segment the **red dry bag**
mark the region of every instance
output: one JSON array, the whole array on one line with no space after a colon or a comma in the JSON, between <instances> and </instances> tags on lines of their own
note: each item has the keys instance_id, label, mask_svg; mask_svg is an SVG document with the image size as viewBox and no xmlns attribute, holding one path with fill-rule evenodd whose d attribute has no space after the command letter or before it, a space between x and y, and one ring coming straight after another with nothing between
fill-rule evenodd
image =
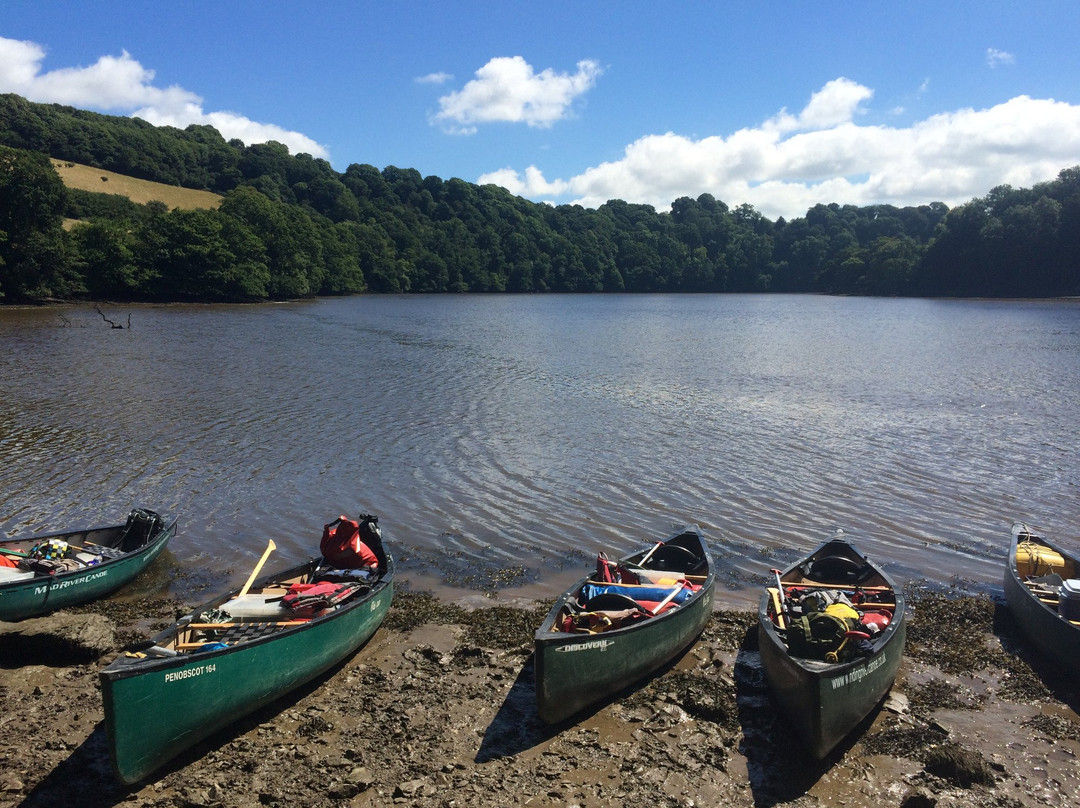
<instances>
[{"instance_id":1,"label":"red dry bag","mask_svg":"<svg viewBox=\"0 0 1080 808\"><path fill-rule=\"evenodd\" d=\"M323 556L330 564L343 569L376 568L380 565L376 553L361 540L359 523L341 515L337 520L324 526L320 549Z\"/></svg>"}]
</instances>

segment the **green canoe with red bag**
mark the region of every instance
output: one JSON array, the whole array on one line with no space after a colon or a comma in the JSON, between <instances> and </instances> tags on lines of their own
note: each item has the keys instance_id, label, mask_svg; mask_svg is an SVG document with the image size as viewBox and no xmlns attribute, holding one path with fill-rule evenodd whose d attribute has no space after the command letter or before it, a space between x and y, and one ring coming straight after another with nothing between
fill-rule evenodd
<instances>
[{"instance_id":1,"label":"green canoe with red bag","mask_svg":"<svg viewBox=\"0 0 1080 808\"><path fill-rule=\"evenodd\" d=\"M328 564L323 557L256 579L256 575L274 546L272 541L246 584L205 603L150 640L132 646L101 672L105 735L114 772L124 784L138 783L171 759L231 723L317 677L349 657L374 634L389 610L393 593L394 563L379 541L379 567L345 570Z\"/></svg>"}]
</instances>

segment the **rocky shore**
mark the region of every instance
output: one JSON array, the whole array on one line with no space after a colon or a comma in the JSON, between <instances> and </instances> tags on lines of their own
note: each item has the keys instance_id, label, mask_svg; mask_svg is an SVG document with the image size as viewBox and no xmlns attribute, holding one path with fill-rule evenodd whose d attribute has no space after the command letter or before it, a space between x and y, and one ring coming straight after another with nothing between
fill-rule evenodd
<instances>
[{"instance_id":1,"label":"rocky shore","mask_svg":"<svg viewBox=\"0 0 1080 808\"><path fill-rule=\"evenodd\" d=\"M809 761L777 712L757 660L755 615L740 611L717 611L699 642L665 671L598 709L559 727L546 727L535 715L531 658L532 634L545 609L494 606L470 610L418 593L398 593L388 620L368 644L339 668L195 747L142 785L125 789L112 778L106 757L97 673L123 645L169 623L179 604L169 600L107 601L79 610L0 628L0 805L45 806L385 806L707 806L980 806L1080 806L1080 676L1060 674L1026 647L1003 606L989 599L929 594L914 598L906 656L891 696L827 761Z\"/></svg>"}]
</instances>

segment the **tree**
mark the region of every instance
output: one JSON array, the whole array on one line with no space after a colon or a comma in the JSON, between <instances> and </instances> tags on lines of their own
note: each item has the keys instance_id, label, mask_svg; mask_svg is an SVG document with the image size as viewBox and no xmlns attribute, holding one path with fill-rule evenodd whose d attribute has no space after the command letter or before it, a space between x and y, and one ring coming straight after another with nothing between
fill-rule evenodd
<instances>
[{"instance_id":1,"label":"tree","mask_svg":"<svg viewBox=\"0 0 1080 808\"><path fill-rule=\"evenodd\" d=\"M854 289L861 294L882 295L900 295L909 293L911 288L911 279L921 257L921 251L914 239L904 236L898 237L880 237L874 240L867 251L865 273Z\"/></svg>"},{"instance_id":2,"label":"tree","mask_svg":"<svg viewBox=\"0 0 1080 808\"><path fill-rule=\"evenodd\" d=\"M10 301L31 300L55 297L65 298L85 292L80 278L72 270L67 241L62 225L66 196L63 184L46 155L0 146L0 297Z\"/></svg>"},{"instance_id":3,"label":"tree","mask_svg":"<svg viewBox=\"0 0 1080 808\"><path fill-rule=\"evenodd\" d=\"M155 287L157 295L168 300L252 302L267 299L270 276L262 243L244 223L233 217L214 210L175 210L170 213L152 217L136 235L137 257L160 280Z\"/></svg>"},{"instance_id":4,"label":"tree","mask_svg":"<svg viewBox=\"0 0 1080 808\"><path fill-rule=\"evenodd\" d=\"M326 269L322 261L322 240L316 227L309 216L300 208L274 202L250 188L242 187L228 194L219 209L222 213L243 223L263 243L269 275L266 292L272 299L284 299L308 297L317 294L322 287Z\"/></svg>"},{"instance_id":5,"label":"tree","mask_svg":"<svg viewBox=\"0 0 1080 808\"><path fill-rule=\"evenodd\" d=\"M142 292L150 287L152 278L144 266L137 263L131 246L128 226L122 221L101 220L78 226L71 232L80 257L79 267L83 274L89 294L94 299L132 300L138 298Z\"/></svg>"}]
</instances>

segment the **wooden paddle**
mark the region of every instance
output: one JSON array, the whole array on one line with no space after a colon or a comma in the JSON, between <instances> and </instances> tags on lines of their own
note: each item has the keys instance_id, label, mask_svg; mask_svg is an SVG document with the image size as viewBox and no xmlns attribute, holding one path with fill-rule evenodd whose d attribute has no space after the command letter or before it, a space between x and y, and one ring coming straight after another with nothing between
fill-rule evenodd
<instances>
[{"instance_id":1,"label":"wooden paddle","mask_svg":"<svg viewBox=\"0 0 1080 808\"><path fill-rule=\"evenodd\" d=\"M782 631L786 630L786 621L781 607L779 591L775 587L770 587L766 589L770 595L773 607L774 613L777 619L777 627Z\"/></svg>"},{"instance_id":2,"label":"wooden paddle","mask_svg":"<svg viewBox=\"0 0 1080 808\"><path fill-rule=\"evenodd\" d=\"M7 555L24 558L32 558L30 554L5 548L0 548L0 553ZM94 553L94 551L87 548L65 542L69 548L82 552ZM94 545L98 547L102 545ZM88 544L94 544L89 542L88 542Z\"/></svg>"},{"instance_id":3,"label":"wooden paddle","mask_svg":"<svg viewBox=\"0 0 1080 808\"><path fill-rule=\"evenodd\" d=\"M268 543L268 545L242 589L240 591L237 597L242 597L247 594L259 572L272 551L277 548L272 538Z\"/></svg>"},{"instance_id":4,"label":"wooden paddle","mask_svg":"<svg viewBox=\"0 0 1080 808\"><path fill-rule=\"evenodd\" d=\"M780 570L776 569L769 570L775 575L777 585L778 605L774 606L778 617L778 626L782 629L786 628L783 624L785 615L790 617L788 606L782 583Z\"/></svg>"},{"instance_id":5,"label":"wooden paddle","mask_svg":"<svg viewBox=\"0 0 1080 808\"><path fill-rule=\"evenodd\" d=\"M883 591L892 591L891 587L875 585L871 586L865 586L853 584L835 584L805 580L803 581L788 581L785 585L789 587L800 588L824 588L842 590Z\"/></svg>"}]
</instances>

